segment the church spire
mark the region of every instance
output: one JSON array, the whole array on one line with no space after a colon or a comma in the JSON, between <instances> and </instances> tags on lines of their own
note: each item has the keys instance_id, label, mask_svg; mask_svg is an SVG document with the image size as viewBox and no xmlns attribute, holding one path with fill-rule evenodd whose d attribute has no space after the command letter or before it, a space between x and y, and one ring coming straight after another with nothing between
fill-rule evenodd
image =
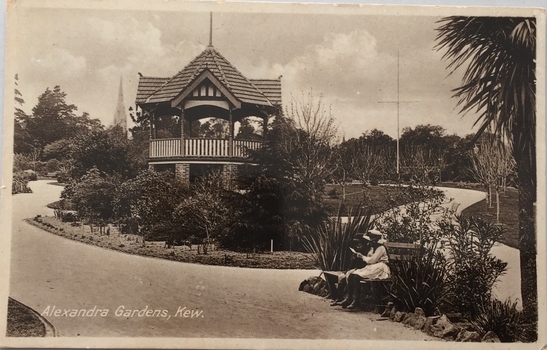
<instances>
[{"instance_id":1,"label":"church spire","mask_svg":"<svg viewBox=\"0 0 547 350\"><path fill-rule=\"evenodd\" d=\"M114 126L120 126L123 130L125 133L127 130L127 119L125 111L124 101L123 94L123 86L122 77L120 77L120 81L118 98L117 105L114 116Z\"/></svg>"}]
</instances>

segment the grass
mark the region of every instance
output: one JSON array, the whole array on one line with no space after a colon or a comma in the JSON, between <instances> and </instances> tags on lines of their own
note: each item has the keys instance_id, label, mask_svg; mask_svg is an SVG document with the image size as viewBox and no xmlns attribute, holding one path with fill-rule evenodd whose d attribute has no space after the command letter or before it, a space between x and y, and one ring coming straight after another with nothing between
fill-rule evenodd
<instances>
[{"instance_id":1,"label":"grass","mask_svg":"<svg viewBox=\"0 0 547 350\"><path fill-rule=\"evenodd\" d=\"M346 199L345 203L347 207L365 206L372 208L372 214L376 214L384 211L391 208L390 207L386 199L390 194L393 195L397 193L399 189L393 186L371 186L365 187L360 184L351 184L346 186ZM340 185L330 184L326 184L323 199L324 203L330 208L330 214L335 215L343 201L342 196L342 188ZM406 204L409 202L397 196L393 196L396 200L396 206ZM336 196L331 195L334 189L336 192Z\"/></svg>"},{"instance_id":2,"label":"grass","mask_svg":"<svg viewBox=\"0 0 547 350\"><path fill-rule=\"evenodd\" d=\"M518 190L511 188L507 188L505 194L501 190L500 195L500 220L503 233L500 242L514 248L518 248L519 232L518 205ZM496 222L496 213L495 194L493 197L493 208L488 208L485 200L478 202L462 211L462 216L472 216L479 217L487 221L492 222Z\"/></svg>"},{"instance_id":3,"label":"grass","mask_svg":"<svg viewBox=\"0 0 547 350\"><path fill-rule=\"evenodd\" d=\"M8 297L8 309L7 322L6 337L45 337L46 331L44 324L40 320L37 315L24 305Z\"/></svg>"},{"instance_id":4,"label":"grass","mask_svg":"<svg viewBox=\"0 0 547 350\"><path fill-rule=\"evenodd\" d=\"M224 250L209 250L208 254L198 254L196 245L191 248L185 247L164 248L164 242L148 242L143 246L142 242L134 235L122 235L115 233L108 235L100 235L96 232L92 233L89 226L73 226L69 223L65 223L54 217L38 217L25 220L30 224L60 236L88 244L136 255L152 257L189 263L195 263L207 265L214 265L240 267L275 269L318 269L311 254L306 253L281 251L272 253L241 253Z\"/></svg>"}]
</instances>

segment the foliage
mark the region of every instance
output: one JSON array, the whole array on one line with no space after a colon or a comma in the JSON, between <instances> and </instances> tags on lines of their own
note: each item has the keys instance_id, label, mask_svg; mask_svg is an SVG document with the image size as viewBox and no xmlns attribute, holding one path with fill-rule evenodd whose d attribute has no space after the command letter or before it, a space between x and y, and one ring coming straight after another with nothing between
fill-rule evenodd
<instances>
[{"instance_id":1,"label":"foliage","mask_svg":"<svg viewBox=\"0 0 547 350\"><path fill-rule=\"evenodd\" d=\"M89 133L80 135L74 138L72 153L72 165L71 176L76 179L83 175L90 169L95 167L104 174L120 176L124 179L135 177L142 166L132 156L132 145L120 127L115 127L105 130L96 130Z\"/></svg>"},{"instance_id":2,"label":"foliage","mask_svg":"<svg viewBox=\"0 0 547 350\"><path fill-rule=\"evenodd\" d=\"M517 303L509 299L504 301L493 299L479 307L479 313L471 323L483 334L487 333L489 331L495 332L501 342L511 342L522 341L522 333L523 321L522 312L517 309Z\"/></svg>"},{"instance_id":3,"label":"foliage","mask_svg":"<svg viewBox=\"0 0 547 350\"><path fill-rule=\"evenodd\" d=\"M183 227L191 229L194 235L206 239L206 242L211 242L213 238L219 237L222 231L227 225L229 219L230 211L223 196L224 190L222 174L218 172L205 177L198 178L190 187L190 194L182 199L180 204L176 207L173 213L174 221ZM204 247L204 253L207 253L207 243Z\"/></svg>"},{"instance_id":4,"label":"foliage","mask_svg":"<svg viewBox=\"0 0 547 350\"><path fill-rule=\"evenodd\" d=\"M507 264L491 255L490 250L499 239L502 233L501 229L493 224L474 217L465 218L458 215L456 222L446 220L439 223L442 231L449 241L448 245L450 252L449 272L446 284L451 297L449 304L462 314L476 317L480 312L480 308L490 301L493 287L497 280L505 271Z\"/></svg>"},{"instance_id":5,"label":"foliage","mask_svg":"<svg viewBox=\"0 0 547 350\"><path fill-rule=\"evenodd\" d=\"M521 277L521 287L524 311L533 320L537 320L537 267L536 262L537 250L536 235L534 223L534 206L537 182L536 167L536 23L535 18L487 17L467 17L455 16L442 19L438 32L438 49L447 49L443 57L450 61L449 68L455 70L463 66L466 67L461 87L454 90L464 113L476 109L479 116L476 122L481 124L477 137L490 126L495 134L504 136L511 143L513 156L517 164L519 195L519 242Z\"/></svg>"},{"instance_id":6,"label":"foliage","mask_svg":"<svg viewBox=\"0 0 547 350\"><path fill-rule=\"evenodd\" d=\"M29 178L27 174L23 172L14 172L13 174L12 189L12 194L23 193L32 193L32 191L28 186Z\"/></svg>"},{"instance_id":7,"label":"foliage","mask_svg":"<svg viewBox=\"0 0 547 350\"><path fill-rule=\"evenodd\" d=\"M113 218L113 203L115 191L120 183L119 179L107 176L99 171L96 167L93 167L77 182L70 183L62 192L62 198L70 200L79 216L91 225L95 225L103 227Z\"/></svg>"},{"instance_id":8,"label":"foliage","mask_svg":"<svg viewBox=\"0 0 547 350\"><path fill-rule=\"evenodd\" d=\"M81 116L76 115L77 108L75 105L66 103L66 94L61 90L59 86L55 86L53 90L48 89L38 97L38 103L33 107L31 115L19 115L17 121L23 130L28 134L33 146L41 150L48 144L64 138L68 135L75 135L89 131L99 129L102 127L98 119L91 119L88 114L84 112Z\"/></svg>"},{"instance_id":9,"label":"foliage","mask_svg":"<svg viewBox=\"0 0 547 350\"><path fill-rule=\"evenodd\" d=\"M438 314L438 305L443 302L447 296L445 286L445 280L447 273L446 259L440 251L436 250L436 242L425 248L420 249L420 252L415 254L404 260L396 261L390 264L391 271L393 276L393 282L390 287L389 292L394 299L396 305L400 310L413 311L417 307L422 308L427 316Z\"/></svg>"},{"instance_id":10,"label":"foliage","mask_svg":"<svg viewBox=\"0 0 547 350\"><path fill-rule=\"evenodd\" d=\"M348 270L352 259L353 255L349 249L351 242L358 233L363 233L371 229L374 223L369 212L365 212L361 207L356 207L351 209L346 223L342 223L342 210L339 211L337 217L324 222L315 232L310 233L302 238L306 251L313 254L318 266L324 271L344 271Z\"/></svg>"},{"instance_id":11,"label":"foliage","mask_svg":"<svg viewBox=\"0 0 547 350\"><path fill-rule=\"evenodd\" d=\"M167 172L160 173L148 170L142 172L135 178L127 180L116 189L113 207L116 220L121 224L134 230L132 233L140 234L144 240L151 239L172 239L181 233L181 228L173 219L173 213L183 198L188 195L187 186Z\"/></svg>"},{"instance_id":12,"label":"foliage","mask_svg":"<svg viewBox=\"0 0 547 350\"><path fill-rule=\"evenodd\" d=\"M226 200L230 210L230 221L228 225L229 230L223 230L218 238L219 242L223 247L237 251L263 251L269 249L272 239L276 251L284 248L283 208L283 204L278 181L262 174L254 179L244 192L227 192Z\"/></svg>"},{"instance_id":13,"label":"foliage","mask_svg":"<svg viewBox=\"0 0 547 350\"><path fill-rule=\"evenodd\" d=\"M326 210L322 202L322 197L326 180L330 175L332 170L329 166L332 153L330 147L332 139L332 120L328 122L317 120L324 117L322 106L312 107L298 103L292 106L296 111L298 106L303 109L294 116L304 119L299 123L308 123L300 128L294 119L281 116L276 116L268 132L268 136L262 148L253 154L257 162L261 165L262 173L277 180L282 201L282 213L284 229L287 231L285 243L290 250L294 245L298 247L300 237L306 233L315 229L326 219ZM312 116L308 113L317 113Z\"/></svg>"},{"instance_id":14,"label":"foliage","mask_svg":"<svg viewBox=\"0 0 547 350\"><path fill-rule=\"evenodd\" d=\"M387 199L390 208L379 215L376 221L376 225L382 232L386 232L390 241L411 243L414 242L426 242L431 238L438 236L438 230L433 224L432 215L436 214L445 215L449 214L441 205L445 199L444 193L433 188L420 185L400 186L400 191L387 193ZM399 202L408 203L402 206L396 206Z\"/></svg>"}]
</instances>

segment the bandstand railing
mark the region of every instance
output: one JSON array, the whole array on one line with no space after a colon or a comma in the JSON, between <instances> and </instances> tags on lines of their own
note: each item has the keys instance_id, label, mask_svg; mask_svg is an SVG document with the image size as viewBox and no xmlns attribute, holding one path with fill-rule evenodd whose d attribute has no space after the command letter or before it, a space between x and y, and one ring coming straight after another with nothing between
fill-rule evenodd
<instances>
[{"instance_id":1,"label":"bandstand railing","mask_svg":"<svg viewBox=\"0 0 547 350\"><path fill-rule=\"evenodd\" d=\"M184 140L184 150L181 146L181 139L175 138L169 139L160 139L150 140L149 153L149 158L194 157L223 158L228 158L232 157L239 158L245 158L249 156L247 150L255 150L263 146L261 141L241 140L233 140L232 147L230 147L230 139L218 139L192 138Z\"/></svg>"}]
</instances>

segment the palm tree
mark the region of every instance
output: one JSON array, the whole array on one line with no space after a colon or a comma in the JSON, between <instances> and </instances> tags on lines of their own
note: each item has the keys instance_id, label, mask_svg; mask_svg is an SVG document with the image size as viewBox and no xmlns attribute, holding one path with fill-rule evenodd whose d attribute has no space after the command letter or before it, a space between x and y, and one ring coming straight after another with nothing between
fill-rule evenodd
<instances>
[{"instance_id":1,"label":"palm tree","mask_svg":"<svg viewBox=\"0 0 547 350\"><path fill-rule=\"evenodd\" d=\"M457 16L440 19L437 38L437 50L446 49L443 58L450 61L448 67L452 72L460 68L465 69L462 85L453 90L463 113L474 110L479 114L475 124L480 125L476 139L488 128L511 142L513 157L517 163L519 194L519 241L521 276L521 290L525 314L537 321L536 237L534 223L534 204L536 200L536 92L535 79L536 23L535 18L484 17L468 17Z\"/></svg>"}]
</instances>

